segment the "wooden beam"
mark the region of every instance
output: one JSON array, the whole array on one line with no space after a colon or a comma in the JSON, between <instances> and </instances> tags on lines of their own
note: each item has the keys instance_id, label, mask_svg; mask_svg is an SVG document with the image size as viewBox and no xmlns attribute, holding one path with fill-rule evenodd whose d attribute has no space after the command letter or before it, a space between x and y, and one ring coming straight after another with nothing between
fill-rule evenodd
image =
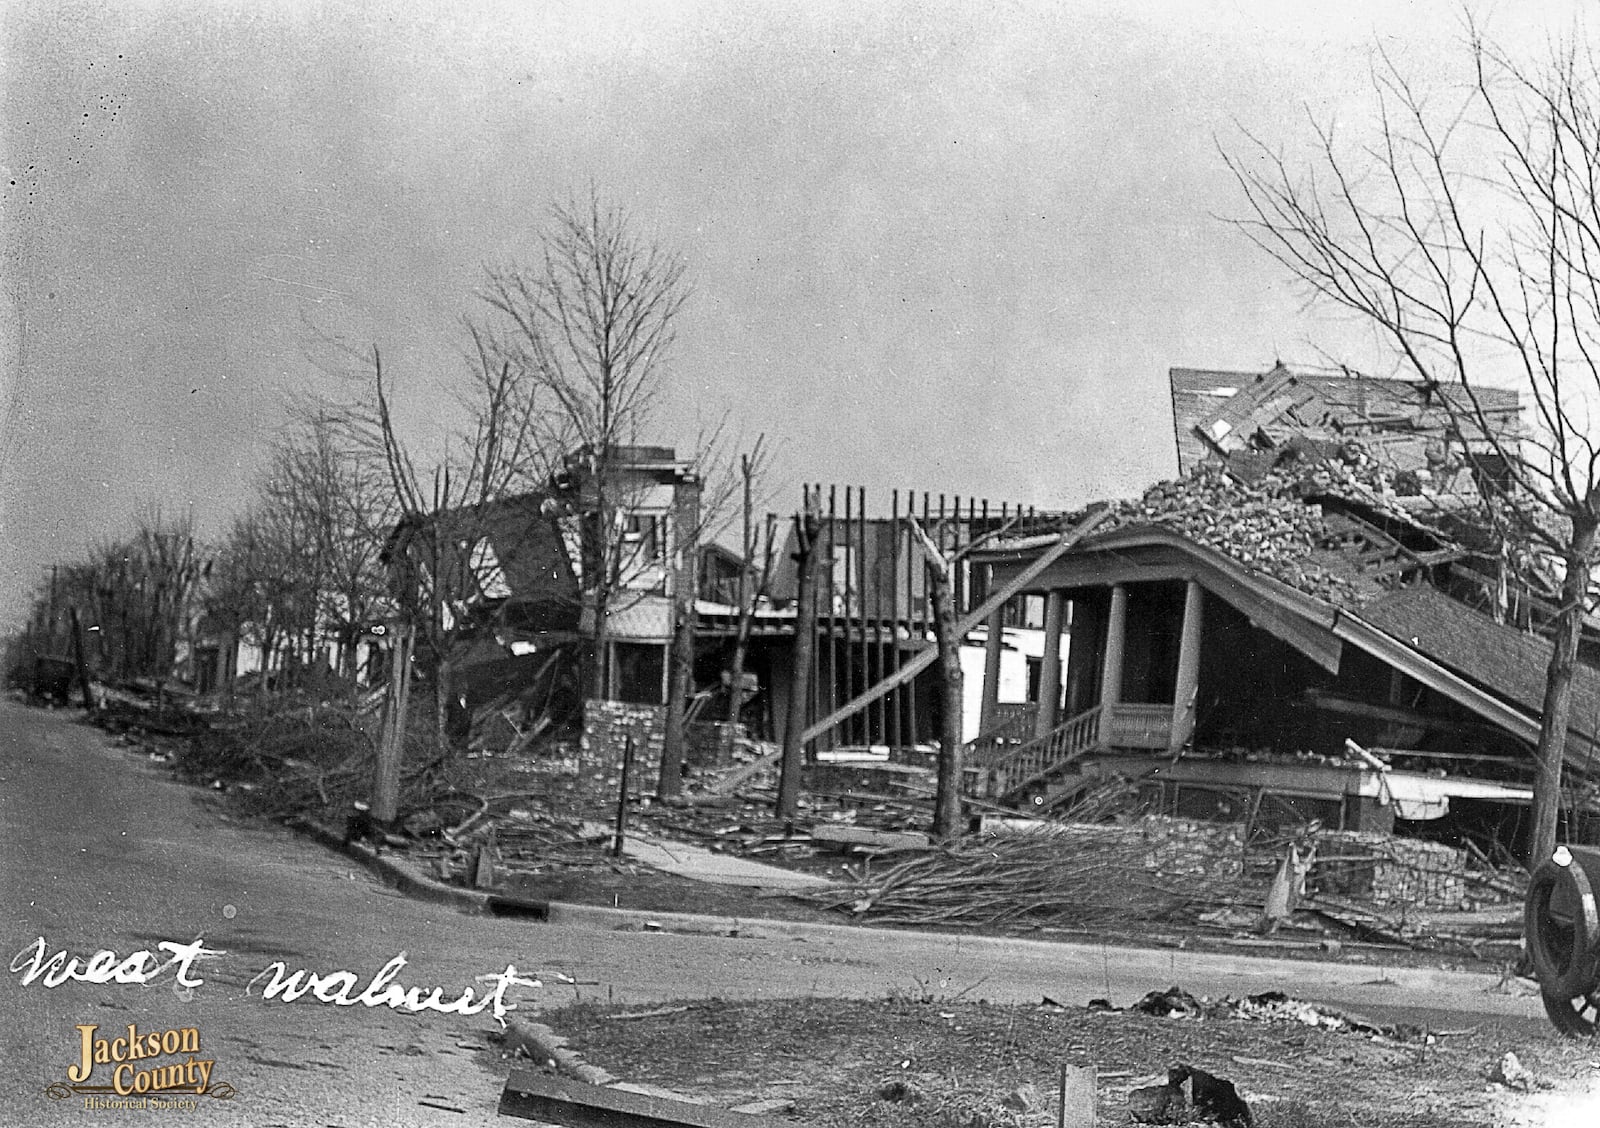
<instances>
[{"instance_id":1,"label":"wooden beam","mask_svg":"<svg viewBox=\"0 0 1600 1128\"><path fill-rule=\"evenodd\" d=\"M1433 715L1402 706L1372 703L1344 697L1316 688L1306 688L1301 695L1306 704L1319 711L1359 717L1366 719L1448 733L1490 734L1504 738L1506 734L1503 728L1482 720L1464 720Z\"/></svg>"},{"instance_id":2,"label":"wooden beam","mask_svg":"<svg viewBox=\"0 0 1600 1128\"><path fill-rule=\"evenodd\" d=\"M756 1114L727 1111L715 1107L611 1087L595 1086L547 1073L518 1069L508 1078L497 1109L498 1115L580 1128L780 1128L805 1128L800 1122Z\"/></svg>"}]
</instances>

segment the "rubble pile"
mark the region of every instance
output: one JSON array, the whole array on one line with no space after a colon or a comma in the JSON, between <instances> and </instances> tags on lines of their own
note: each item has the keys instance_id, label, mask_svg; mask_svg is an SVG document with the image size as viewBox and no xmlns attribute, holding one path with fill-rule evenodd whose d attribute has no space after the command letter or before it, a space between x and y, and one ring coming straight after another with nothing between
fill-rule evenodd
<instances>
[{"instance_id":1,"label":"rubble pile","mask_svg":"<svg viewBox=\"0 0 1600 1128\"><path fill-rule=\"evenodd\" d=\"M1318 561L1318 553L1334 542L1319 506L1302 502L1299 476L1274 471L1249 484L1235 479L1221 463L1204 462L1185 477L1156 484L1137 499L1114 504L1108 527L1153 524L1175 530L1252 568L1317 597L1336 603L1353 603L1359 594L1353 579Z\"/></svg>"},{"instance_id":2,"label":"rubble pile","mask_svg":"<svg viewBox=\"0 0 1600 1128\"><path fill-rule=\"evenodd\" d=\"M1198 997L1176 985L1162 991L1151 991L1126 1009L1132 1012L1162 1018L1191 1019L1233 1019L1277 1023L1293 1023L1341 1033L1352 1033L1380 1040L1408 1043L1430 1043L1435 1039L1425 1028L1410 1024L1380 1024L1368 1018L1295 998L1281 991L1274 990L1239 998L1224 996L1216 998ZM1092 1000L1089 1009L1101 1012L1114 1012L1119 1009L1102 1000Z\"/></svg>"}]
</instances>

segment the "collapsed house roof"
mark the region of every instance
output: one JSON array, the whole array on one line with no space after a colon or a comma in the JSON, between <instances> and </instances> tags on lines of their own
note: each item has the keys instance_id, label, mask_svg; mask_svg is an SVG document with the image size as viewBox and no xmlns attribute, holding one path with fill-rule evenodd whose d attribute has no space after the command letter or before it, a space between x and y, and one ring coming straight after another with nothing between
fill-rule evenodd
<instances>
[{"instance_id":1,"label":"collapsed house roof","mask_svg":"<svg viewBox=\"0 0 1600 1128\"><path fill-rule=\"evenodd\" d=\"M1544 637L1501 624L1430 587L1416 586L1392 591L1362 608L1361 618L1535 715L1542 712L1546 673L1553 644ZM1600 670L1580 662L1573 669L1570 728L1592 740L1600 733Z\"/></svg>"},{"instance_id":2,"label":"collapsed house roof","mask_svg":"<svg viewBox=\"0 0 1600 1128\"><path fill-rule=\"evenodd\" d=\"M1361 603L1342 606L1245 563L1183 529L1155 523L1130 523L1084 538L1041 581L1068 587L1110 582L1192 580L1325 669L1337 670L1345 644L1365 651L1531 746L1537 737L1548 641L1501 624L1426 586L1387 591ZM1594 774L1600 767L1600 671L1581 665L1574 678L1575 695L1566 759L1572 767ZM1058 538L1031 538L995 543L974 557L995 566L998 582Z\"/></svg>"},{"instance_id":3,"label":"collapsed house roof","mask_svg":"<svg viewBox=\"0 0 1600 1128\"><path fill-rule=\"evenodd\" d=\"M528 631L571 631L577 628L579 603L576 575L571 554L547 502L551 494L532 492L430 515L403 519L392 531L385 552L401 590L416 590L417 572L427 572L433 551L430 539L437 536L454 544L455 550L447 553L447 565L461 569L460 581L451 585L463 606L498 611L504 627Z\"/></svg>"},{"instance_id":4,"label":"collapsed house roof","mask_svg":"<svg viewBox=\"0 0 1600 1128\"><path fill-rule=\"evenodd\" d=\"M1182 476L1150 487L1137 499L1112 502L1099 531L1076 546L1051 574L1054 583L1100 583L1132 579L1193 579L1326 669L1336 669L1343 644L1363 649L1530 745L1536 740L1551 643L1535 633L1502 623L1462 598L1488 605L1495 559L1463 542L1462 525L1480 502L1479 483L1451 450L1462 447L1481 455L1488 441L1460 435L1461 392L1399 381L1296 371L1280 364L1263 374L1172 369L1172 391ZM1576 671L1567 758L1573 767L1594 773L1600 726L1600 670L1580 663ZM1479 395L1476 418L1496 428L1502 441L1518 434L1516 394L1497 390ZM1055 537L1011 538L979 555L1004 567L1053 543ZM1081 513L1062 522L1063 533L1081 521Z\"/></svg>"},{"instance_id":5,"label":"collapsed house roof","mask_svg":"<svg viewBox=\"0 0 1600 1128\"><path fill-rule=\"evenodd\" d=\"M1293 444L1327 453L1355 439L1400 495L1476 493L1475 470L1481 472L1497 452L1493 441L1514 442L1520 433L1520 404L1516 391L1370 377L1347 370L1294 369L1280 362L1263 374L1177 368L1169 371L1180 474L1210 457L1239 463L1241 469Z\"/></svg>"}]
</instances>

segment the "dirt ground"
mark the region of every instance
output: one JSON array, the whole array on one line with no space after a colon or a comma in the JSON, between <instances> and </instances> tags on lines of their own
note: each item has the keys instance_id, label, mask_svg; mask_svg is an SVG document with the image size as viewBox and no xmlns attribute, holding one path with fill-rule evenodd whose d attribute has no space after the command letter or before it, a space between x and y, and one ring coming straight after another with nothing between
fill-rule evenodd
<instances>
[{"instance_id":1,"label":"dirt ground","mask_svg":"<svg viewBox=\"0 0 1600 1128\"><path fill-rule=\"evenodd\" d=\"M765 1098L794 1102L786 1116L818 1126L903 1125L913 1128L1039 1128L1056 1123L1054 1097L1061 1064L1096 1067L1101 1124L1128 1124L1127 1095L1131 1088L1160 1083L1168 1066L1183 1062L1236 1082L1260 1128L1465 1128L1534 1125L1565 1128L1600 1123L1600 1047L1549 1037L1533 1040L1486 1025L1424 1037L1413 1031L1390 1037L1320 1028L1292 1018L1168 1017L1052 1006L1010 1007L928 994L915 987L877 1001L795 1000L752 1002L697 1000L632 1012L580 1004L543 1016L583 1057L625 1081L655 1085L722 1108ZM1510 1049L1529 1076L1508 1070L1514 1085L1489 1080Z\"/></svg>"}]
</instances>

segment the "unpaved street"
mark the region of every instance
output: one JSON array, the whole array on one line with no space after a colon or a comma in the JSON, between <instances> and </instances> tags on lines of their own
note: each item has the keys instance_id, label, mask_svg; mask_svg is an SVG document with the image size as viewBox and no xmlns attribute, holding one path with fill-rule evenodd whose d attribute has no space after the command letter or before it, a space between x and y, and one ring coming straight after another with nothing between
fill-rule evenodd
<instances>
[{"instance_id":1,"label":"unpaved street","mask_svg":"<svg viewBox=\"0 0 1600 1128\"><path fill-rule=\"evenodd\" d=\"M504 997L530 1010L580 997L633 1002L695 996L882 996L892 991L924 990L1001 1001L1034 1001L1046 994L1068 1003L1105 995L1120 1003L1173 983L1209 995L1280 989L1358 1009L1433 1007L1461 1026L1484 1014L1542 1023L1536 997L1496 992L1493 976L1244 959L1173 951L1131 951L1080 945L870 933L848 928L740 928L738 936L618 928L621 918L588 910L551 924L473 916L400 897L340 856L290 832L226 820L211 794L173 782L167 770L63 713L0 702L0 848L6 861L3 945L10 968L0 989L5 1055L0 1067L0 1124L126 1123L127 1112L87 1108L82 1094L55 1101L44 1094L78 1059L81 1025L110 1041L134 1024L139 1034L194 1029L202 1052L157 1061L214 1060L212 1080L233 1086L232 1100L198 1097L206 1125L490 1125L505 1068L485 1041L495 1025L486 1015L406 1014L381 1006L266 1001L250 979L278 960L290 971L351 972L350 999L401 952L407 961L394 980L403 987L441 988L445 1002L471 987L481 994L510 966L543 979L543 989L510 988ZM171 966L147 983L22 981L39 937L48 954L132 953L199 941L222 955L192 961L188 973L202 983L184 990ZM114 1063L106 1062L89 1081L109 1085Z\"/></svg>"}]
</instances>

